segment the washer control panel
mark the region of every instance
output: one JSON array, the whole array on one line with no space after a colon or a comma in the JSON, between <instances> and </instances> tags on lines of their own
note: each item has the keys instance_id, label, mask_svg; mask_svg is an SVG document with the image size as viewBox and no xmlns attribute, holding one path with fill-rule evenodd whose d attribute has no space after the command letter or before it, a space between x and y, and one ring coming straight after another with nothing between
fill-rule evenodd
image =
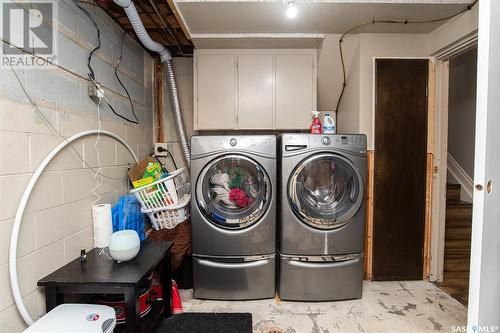
<instances>
[{"instance_id":1,"label":"washer control panel","mask_svg":"<svg viewBox=\"0 0 500 333\"><path fill-rule=\"evenodd\" d=\"M323 136L321 139L321 143L324 145L330 145L331 141L330 137L326 136Z\"/></svg>"},{"instance_id":2,"label":"washer control panel","mask_svg":"<svg viewBox=\"0 0 500 333\"><path fill-rule=\"evenodd\" d=\"M206 135L202 136L191 136L191 155L193 160L199 157L222 152L226 150L231 152L243 150L250 151L274 158L276 157L276 136L272 135Z\"/></svg>"}]
</instances>

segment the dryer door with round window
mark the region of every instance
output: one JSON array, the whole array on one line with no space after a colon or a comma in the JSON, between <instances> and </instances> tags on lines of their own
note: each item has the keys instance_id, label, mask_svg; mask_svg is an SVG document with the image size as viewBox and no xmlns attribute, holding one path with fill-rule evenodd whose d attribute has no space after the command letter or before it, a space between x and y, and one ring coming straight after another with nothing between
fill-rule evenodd
<instances>
[{"instance_id":1,"label":"dryer door with round window","mask_svg":"<svg viewBox=\"0 0 500 333\"><path fill-rule=\"evenodd\" d=\"M206 218L214 225L226 229L241 229L257 223L267 210L271 199L271 189L269 177L261 165L249 157L236 154L231 154L220 157L208 163L201 173L197 181L196 189L197 203Z\"/></svg>"},{"instance_id":2,"label":"dryer door with round window","mask_svg":"<svg viewBox=\"0 0 500 333\"><path fill-rule=\"evenodd\" d=\"M336 229L348 223L360 208L363 200L364 191L362 178L353 163L343 156L332 153L320 153L307 158L300 163L291 174L288 184L288 199L293 211L298 218L309 226L319 229Z\"/></svg>"}]
</instances>

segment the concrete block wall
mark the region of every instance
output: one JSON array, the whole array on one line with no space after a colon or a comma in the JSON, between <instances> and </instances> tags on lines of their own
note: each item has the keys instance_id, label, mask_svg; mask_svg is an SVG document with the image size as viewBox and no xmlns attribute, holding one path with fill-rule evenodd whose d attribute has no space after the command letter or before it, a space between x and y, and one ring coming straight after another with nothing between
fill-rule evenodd
<instances>
[{"instance_id":1,"label":"concrete block wall","mask_svg":"<svg viewBox=\"0 0 500 333\"><path fill-rule=\"evenodd\" d=\"M21 293L31 315L35 320L45 313L44 289L36 287L37 280L79 256L81 249L90 250L93 246L93 235L90 206L95 202L115 204L119 196L128 192L127 167L134 160L120 143L102 136L97 145L104 175L114 179L96 176L79 157L77 153L92 167L97 167L96 137L92 136L74 142L73 147L67 147L50 163L36 185L28 204L21 226L17 259ZM46 123L29 102L10 68L0 68L0 332L21 332L25 326L16 309L10 288L8 261L10 235L16 211L22 194L34 171L49 152L63 140ZM58 65L45 69L15 69L22 83L48 120L66 138L81 131L98 128L97 105L87 95L87 56L96 44L96 31L89 19L69 0L59 1L59 18L51 24L58 32ZM153 95L152 58L128 35L124 43L119 75L131 95L140 120L140 125L128 123L113 115L104 102L100 106L102 129L112 131L127 141L140 158L149 153L153 136ZM119 113L131 117L130 106L125 94L115 78L113 68L117 61L124 31L98 7L86 6L101 29L102 48L94 54L92 61L97 80L103 84L107 98ZM93 194L92 188L100 195L100 199ZM97 187L96 179L103 185Z\"/></svg>"}]
</instances>

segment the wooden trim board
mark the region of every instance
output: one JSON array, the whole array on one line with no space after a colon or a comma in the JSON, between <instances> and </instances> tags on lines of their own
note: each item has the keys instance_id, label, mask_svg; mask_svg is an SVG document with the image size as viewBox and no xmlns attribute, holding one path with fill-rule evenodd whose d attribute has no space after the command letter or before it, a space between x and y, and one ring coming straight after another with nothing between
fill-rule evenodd
<instances>
[{"instance_id":1,"label":"wooden trim board","mask_svg":"<svg viewBox=\"0 0 500 333\"><path fill-rule=\"evenodd\" d=\"M164 108L163 77L164 75L163 64L157 60L155 60L154 73L155 80L154 85L155 104L156 128L156 142L165 142L164 123L164 114L163 110Z\"/></svg>"},{"instance_id":2,"label":"wooden trim board","mask_svg":"<svg viewBox=\"0 0 500 333\"><path fill-rule=\"evenodd\" d=\"M183 18L181 14L177 8L174 0L166 0L167 4L171 10L185 35L188 40L191 40L191 35L189 30L185 23Z\"/></svg>"},{"instance_id":3,"label":"wooden trim board","mask_svg":"<svg viewBox=\"0 0 500 333\"><path fill-rule=\"evenodd\" d=\"M426 280L429 278L430 266L430 253L431 235L432 213L432 194L433 172L433 154L428 152L427 157L426 185L425 214L424 238L424 242L423 257L424 255L423 279Z\"/></svg>"},{"instance_id":4,"label":"wooden trim board","mask_svg":"<svg viewBox=\"0 0 500 333\"><path fill-rule=\"evenodd\" d=\"M427 87L428 95L428 119L427 152L426 188L426 203L424 235L424 248L423 257L424 255L423 279L425 280L429 279L430 271L430 264L432 220L432 199L434 170L434 135L435 113L435 65L433 61L429 61L428 88Z\"/></svg>"},{"instance_id":5,"label":"wooden trim board","mask_svg":"<svg viewBox=\"0 0 500 333\"><path fill-rule=\"evenodd\" d=\"M367 153L367 180L366 193L367 197L366 202L366 220L365 243L365 279L372 280L373 276L372 274L373 236L373 208L374 176L374 151L370 149Z\"/></svg>"}]
</instances>

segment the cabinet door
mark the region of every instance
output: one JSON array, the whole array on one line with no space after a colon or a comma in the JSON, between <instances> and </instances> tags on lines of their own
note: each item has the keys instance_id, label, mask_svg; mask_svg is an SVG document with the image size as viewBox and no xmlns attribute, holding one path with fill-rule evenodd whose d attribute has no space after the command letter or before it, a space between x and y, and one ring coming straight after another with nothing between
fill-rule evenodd
<instances>
[{"instance_id":1,"label":"cabinet door","mask_svg":"<svg viewBox=\"0 0 500 333\"><path fill-rule=\"evenodd\" d=\"M274 84L273 55L243 55L238 57L238 106L237 129L273 129L274 123L273 83Z\"/></svg>"},{"instance_id":2,"label":"cabinet door","mask_svg":"<svg viewBox=\"0 0 500 333\"><path fill-rule=\"evenodd\" d=\"M305 129L309 127L311 119L311 111L316 110L316 86L315 63L313 55L276 55L276 129Z\"/></svg>"},{"instance_id":3,"label":"cabinet door","mask_svg":"<svg viewBox=\"0 0 500 333\"><path fill-rule=\"evenodd\" d=\"M222 129L235 129L236 84L236 79L235 56L231 55L199 55L196 59L196 109L196 119L197 129L201 130Z\"/></svg>"}]
</instances>

